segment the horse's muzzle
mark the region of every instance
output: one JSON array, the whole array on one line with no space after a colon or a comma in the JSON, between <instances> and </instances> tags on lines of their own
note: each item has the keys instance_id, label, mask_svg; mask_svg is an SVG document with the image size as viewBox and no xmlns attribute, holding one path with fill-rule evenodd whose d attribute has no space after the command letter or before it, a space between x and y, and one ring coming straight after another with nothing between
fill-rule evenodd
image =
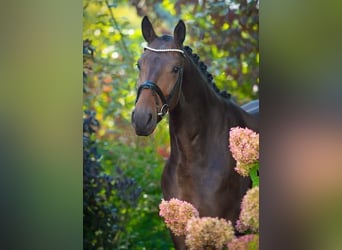
<instances>
[{"instance_id":1,"label":"horse's muzzle","mask_svg":"<svg viewBox=\"0 0 342 250\"><path fill-rule=\"evenodd\" d=\"M151 112L147 110L143 110L145 111L135 109L132 113L131 120L132 125L135 129L136 135L141 136L147 136L151 134L154 130L156 126L157 122L156 114Z\"/></svg>"}]
</instances>

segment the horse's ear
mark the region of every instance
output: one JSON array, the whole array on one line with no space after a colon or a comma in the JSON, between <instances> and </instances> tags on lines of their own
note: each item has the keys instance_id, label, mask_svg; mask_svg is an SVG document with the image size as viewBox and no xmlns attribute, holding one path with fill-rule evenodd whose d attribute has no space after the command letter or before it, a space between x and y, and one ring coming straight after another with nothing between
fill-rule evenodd
<instances>
[{"instance_id":1,"label":"horse's ear","mask_svg":"<svg viewBox=\"0 0 342 250\"><path fill-rule=\"evenodd\" d=\"M157 37L154 30L152 25L147 16L144 16L141 27L142 27L142 33L144 38L146 42L150 43Z\"/></svg>"},{"instance_id":2,"label":"horse's ear","mask_svg":"<svg viewBox=\"0 0 342 250\"><path fill-rule=\"evenodd\" d=\"M180 19L176 26L174 30L174 40L177 45L182 46L183 43L185 39L186 28L184 22L181 20Z\"/></svg>"}]
</instances>

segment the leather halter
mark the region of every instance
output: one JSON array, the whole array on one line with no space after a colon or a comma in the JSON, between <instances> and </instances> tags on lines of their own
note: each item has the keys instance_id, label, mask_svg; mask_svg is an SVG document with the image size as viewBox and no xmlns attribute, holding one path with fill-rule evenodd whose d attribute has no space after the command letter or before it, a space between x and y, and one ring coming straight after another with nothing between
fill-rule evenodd
<instances>
[{"instance_id":1,"label":"leather halter","mask_svg":"<svg viewBox=\"0 0 342 250\"><path fill-rule=\"evenodd\" d=\"M183 68L179 68L179 74L176 82L173 88L167 98L166 98L157 84L149 80L140 85L137 91L137 97L135 102L136 104L138 100L142 90L145 89L150 89L156 93L157 93L163 104L159 112L157 112L158 120L159 122L168 112L170 107L171 101L171 100L175 94L176 91L180 88L181 88L183 73ZM173 51L182 53L184 56L184 51L177 49L154 49L147 46L143 48L156 52L168 52Z\"/></svg>"}]
</instances>

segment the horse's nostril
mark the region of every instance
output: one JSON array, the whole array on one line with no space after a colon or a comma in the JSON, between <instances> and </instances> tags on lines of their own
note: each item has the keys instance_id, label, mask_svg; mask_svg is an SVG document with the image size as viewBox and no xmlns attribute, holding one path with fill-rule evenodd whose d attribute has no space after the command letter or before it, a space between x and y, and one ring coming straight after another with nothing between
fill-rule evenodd
<instances>
[{"instance_id":1,"label":"horse's nostril","mask_svg":"<svg viewBox=\"0 0 342 250\"><path fill-rule=\"evenodd\" d=\"M149 117L147 123L148 124L151 122L152 118L152 113L149 113Z\"/></svg>"}]
</instances>

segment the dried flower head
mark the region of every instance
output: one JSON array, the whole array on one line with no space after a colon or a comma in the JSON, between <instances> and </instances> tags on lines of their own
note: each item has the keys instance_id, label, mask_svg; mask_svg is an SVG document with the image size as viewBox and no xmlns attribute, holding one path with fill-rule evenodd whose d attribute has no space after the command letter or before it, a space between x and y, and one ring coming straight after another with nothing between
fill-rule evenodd
<instances>
[{"instance_id":1,"label":"dried flower head","mask_svg":"<svg viewBox=\"0 0 342 250\"><path fill-rule=\"evenodd\" d=\"M178 236L185 235L185 230L188 220L194 217L198 217L199 213L195 207L191 204L187 202L173 198L168 201L162 200L159 206L160 210L159 215L164 218L164 220L167 226L174 234Z\"/></svg>"},{"instance_id":2,"label":"dried flower head","mask_svg":"<svg viewBox=\"0 0 342 250\"><path fill-rule=\"evenodd\" d=\"M246 235L235 238L231 240L228 244L228 249L231 250L258 250L259 248L259 235L257 234L248 234L250 235Z\"/></svg>"},{"instance_id":3,"label":"dried flower head","mask_svg":"<svg viewBox=\"0 0 342 250\"><path fill-rule=\"evenodd\" d=\"M234 127L230 129L229 136L229 147L233 157L237 162L236 171L243 176L248 176L250 168L253 167L253 163L255 163L259 158L259 135L253 131L247 128Z\"/></svg>"},{"instance_id":4,"label":"dried flower head","mask_svg":"<svg viewBox=\"0 0 342 250\"><path fill-rule=\"evenodd\" d=\"M221 249L229 241L233 238L234 234L233 228L231 222L223 219L214 218L210 217L204 217L202 218L193 218L188 221L186 228L186 240L185 242L189 250L212 249Z\"/></svg>"},{"instance_id":5,"label":"dried flower head","mask_svg":"<svg viewBox=\"0 0 342 250\"><path fill-rule=\"evenodd\" d=\"M249 229L254 232L258 232L259 230L259 187L257 186L253 188L247 191L247 192L243 198L241 205L241 210L240 214L239 219L236 224L236 229L240 232L244 232Z\"/></svg>"}]
</instances>

